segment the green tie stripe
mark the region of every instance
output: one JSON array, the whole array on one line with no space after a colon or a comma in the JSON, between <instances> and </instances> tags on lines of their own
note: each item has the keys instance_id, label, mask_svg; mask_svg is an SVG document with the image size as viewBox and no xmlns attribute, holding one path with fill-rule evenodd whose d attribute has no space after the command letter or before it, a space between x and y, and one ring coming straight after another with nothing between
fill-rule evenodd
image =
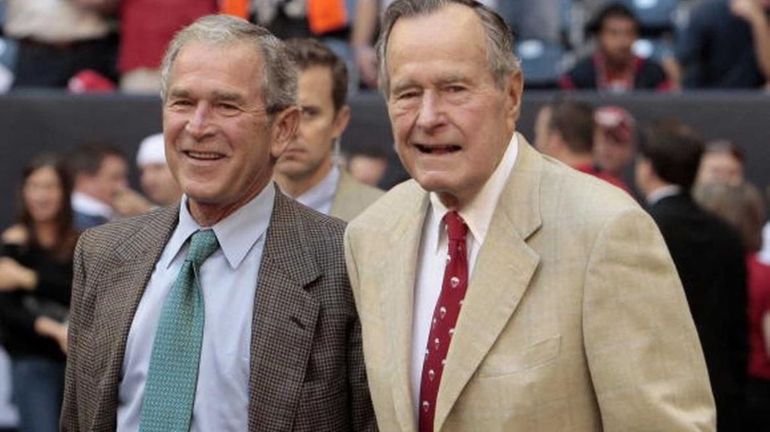
<instances>
[{"instance_id":1,"label":"green tie stripe","mask_svg":"<svg viewBox=\"0 0 770 432\"><path fill-rule=\"evenodd\" d=\"M200 354L204 324L204 304L198 275L200 266L219 246L213 230L195 231L192 236L189 250L178 276L165 301L161 313L151 356L143 403L140 418L140 432L188 432L190 426L197 382Z\"/></svg>"}]
</instances>

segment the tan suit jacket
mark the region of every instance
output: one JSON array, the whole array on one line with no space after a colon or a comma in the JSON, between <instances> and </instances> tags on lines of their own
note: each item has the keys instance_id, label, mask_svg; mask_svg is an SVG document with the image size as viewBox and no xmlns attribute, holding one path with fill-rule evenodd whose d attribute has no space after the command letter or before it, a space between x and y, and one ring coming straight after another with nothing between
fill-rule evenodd
<instances>
[{"instance_id":1,"label":"tan suit jacket","mask_svg":"<svg viewBox=\"0 0 770 432\"><path fill-rule=\"evenodd\" d=\"M361 182L352 177L346 170L340 168L340 177L330 213L330 215L346 221L350 221L357 216L380 197L384 194L384 191L368 185Z\"/></svg>"},{"instance_id":2,"label":"tan suit jacket","mask_svg":"<svg viewBox=\"0 0 770 432\"><path fill-rule=\"evenodd\" d=\"M360 327L345 271L342 246L343 223L309 209L277 192L262 256L253 308L249 390L249 431L320 431L375 430L362 356ZM76 252L70 324L69 348L61 426L62 431L115 431L120 372L133 316L157 261L178 221L178 206L105 225L87 231L81 236Z\"/></svg>"},{"instance_id":3,"label":"tan suit jacket","mask_svg":"<svg viewBox=\"0 0 770 432\"><path fill-rule=\"evenodd\" d=\"M517 160L495 210L485 242L481 248L450 348L437 400L435 431L520 431L524 432L589 431L713 431L715 413L703 356L676 270L653 220L623 191L535 152L521 136ZM393 189L348 226L345 242L348 268L363 328L364 350L370 389L380 429L390 431L416 431L416 420L410 383L413 294L422 229L429 206L429 194L411 180Z\"/></svg>"}]
</instances>

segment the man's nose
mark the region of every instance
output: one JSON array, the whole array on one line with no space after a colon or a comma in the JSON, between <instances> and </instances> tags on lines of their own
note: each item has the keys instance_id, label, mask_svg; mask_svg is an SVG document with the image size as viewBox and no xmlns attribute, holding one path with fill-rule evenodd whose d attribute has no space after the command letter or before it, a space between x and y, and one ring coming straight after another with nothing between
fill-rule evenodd
<instances>
[{"instance_id":1,"label":"man's nose","mask_svg":"<svg viewBox=\"0 0 770 432\"><path fill-rule=\"evenodd\" d=\"M422 98L417 120L417 126L423 129L430 130L444 123L444 115L442 105L439 96L433 92L425 92Z\"/></svg>"},{"instance_id":2,"label":"man's nose","mask_svg":"<svg viewBox=\"0 0 770 432\"><path fill-rule=\"evenodd\" d=\"M209 106L204 102L199 102L194 111L188 120L186 126L186 131L192 135L196 139L204 136L207 132L208 127L210 124L210 119L211 111Z\"/></svg>"}]
</instances>

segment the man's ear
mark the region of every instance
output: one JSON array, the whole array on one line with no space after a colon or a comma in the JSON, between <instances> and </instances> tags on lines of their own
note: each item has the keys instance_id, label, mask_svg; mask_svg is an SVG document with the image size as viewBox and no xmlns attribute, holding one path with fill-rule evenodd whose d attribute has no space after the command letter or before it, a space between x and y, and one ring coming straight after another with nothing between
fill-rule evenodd
<instances>
[{"instance_id":1,"label":"man's ear","mask_svg":"<svg viewBox=\"0 0 770 432\"><path fill-rule=\"evenodd\" d=\"M299 106L293 105L276 114L273 120L271 128L271 154L276 158L280 156L289 144L295 137L298 131L301 113Z\"/></svg>"},{"instance_id":2,"label":"man's ear","mask_svg":"<svg viewBox=\"0 0 770 432\"><path fill-rule=\"evenodd\" d=\"M340 137L347 127L350 121L351 115L351 111L349 105L343 105L337 112L333 121L333 133L332 138L336 139Z\"/></svg>"},{"instance_id":3,"label":"man's ear","mask_svg":"<svg viewBox=\"0 0 770 432\"><path fill-rule=\"evenodd\" d=\"M510 74L506 79L505 88L507 103L507 107L506 118L509 123L509 127L514 129L520 115L522 99L524 80L522 71L519 69Z\"/></svg>"}]
</instances>

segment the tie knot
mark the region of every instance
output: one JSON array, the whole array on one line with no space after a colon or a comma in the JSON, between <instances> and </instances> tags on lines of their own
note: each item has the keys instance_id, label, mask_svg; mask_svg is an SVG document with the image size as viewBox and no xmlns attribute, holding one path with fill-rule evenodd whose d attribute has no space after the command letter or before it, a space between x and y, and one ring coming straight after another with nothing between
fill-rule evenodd
<instances>
[{"instance_id":1,"label":"tie knot","mask_svg":"<svg viewBox=\"0 0 770 432\"><path fill-rule=\"evenodd\" d=\"M212 229L196 231L191 238L191 244L188 252L187 259L197 265L199 265L203 262L213 253L218 249L219 245L215 234Z\"/></svg>"},{"instance_id":2,"label":"tie knot","mask_svg":"<svg viewBox=\"0 0 770 432\"><path fill-rule=\"evenodd\" d=\"M444 216L444 220L447 228L448 237L450 241L464 241L468 230L467 226L461 216L455 211L450 211Z\"/></svg>"}]
</instances>

